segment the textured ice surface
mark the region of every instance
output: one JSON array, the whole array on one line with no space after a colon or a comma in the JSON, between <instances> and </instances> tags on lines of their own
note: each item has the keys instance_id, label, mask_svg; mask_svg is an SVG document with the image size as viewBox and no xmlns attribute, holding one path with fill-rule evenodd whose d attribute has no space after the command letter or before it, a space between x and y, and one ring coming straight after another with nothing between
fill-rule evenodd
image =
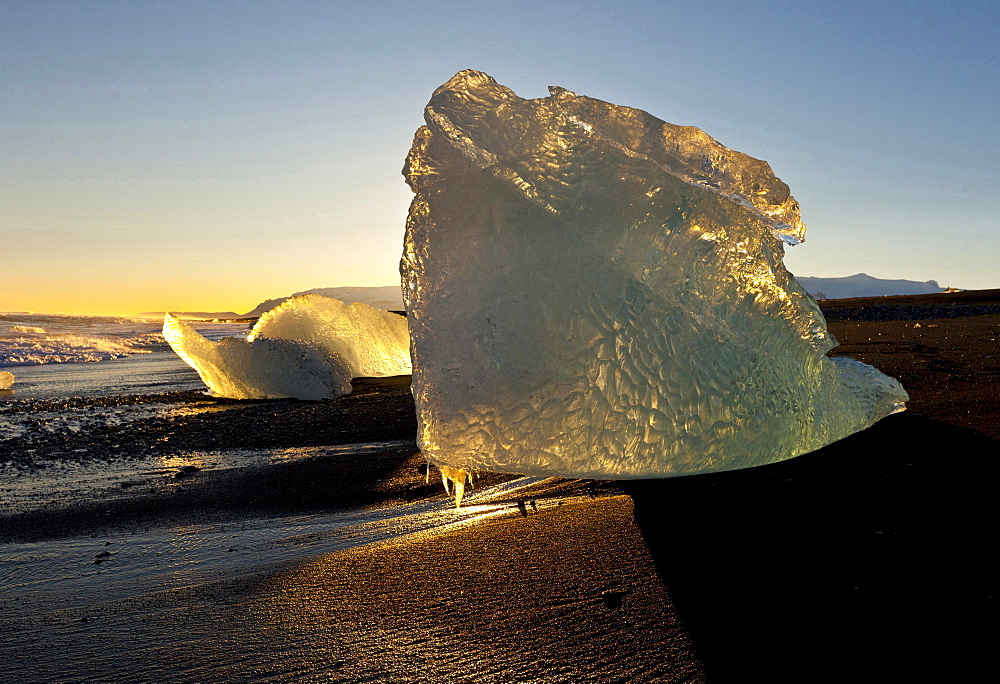
<instances>
[{"instance_id":1,"label":"textured ice surface","mask_svg":"<svg viewBox=\"0 0 1000 684\"><path fill-rule=\"evenodd\" d=\"M6 371L0 371L0 390L8 389L14 384L15 377L12 372Z\"/></svg>"},{"instance_id":2,"label":"textured ice surface","mask_svg":"<svg viewBox=\"0 0 1000 684\"><path fill-rule=\"evenodd\" d=\"M168 314L164 318L163 335L176 353L196 371L209 389L218 396L240 399L288 398L312 400L341 396L351 391L351 371L345 360L314 342L296 340L263 338L251 341L229 336L216 342L207 339L182 320Z\"/></svg>"},{"instance_id":3,"label":"textured ice surface","mask_svg":"<svg viewBox=\"0 0 1000 684\"><path fill-rule=\"evenodd\" d=\"M658 477L754 466L806 453L861 429L900 409L907 396L899 382L862 363L825 355L836 344L816 304L782 266L783 244L805 237L796 202L766 163L724 147L699 129L669 124L646 113L552 88L550 97L526 101L482 72L464 71L435 91L403 170L414 193L401 266L414 358L413 388L419 415L419 444L429 459L452 468L600 478Z\"/></svg>"},{"instance_id":4,"label":"textured ice surface","mask_svg":"<svg viewBox=\"0 0 1000 684\"><path fill-rule=\"evenodd\" d=\"M263 315L248 336L251 341L261 337L312 341L342 357L349 366L353 377L387 376L409 374L411 370L408 327L404 317L357 302L350 304L316 294L309 294L289 299Z\"/></svg>"}]
</instances>

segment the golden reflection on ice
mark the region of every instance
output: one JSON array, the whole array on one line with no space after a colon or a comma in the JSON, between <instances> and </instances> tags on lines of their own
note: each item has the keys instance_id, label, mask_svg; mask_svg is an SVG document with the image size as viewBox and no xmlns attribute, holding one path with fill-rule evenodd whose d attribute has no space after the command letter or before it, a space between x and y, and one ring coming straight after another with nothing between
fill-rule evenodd
<instances>
[{"instance_id":1,"label":"golden reflection on ice","mask_svg":"<svg viewBox=\"0 0 1000 684\"><path fill-rule=\"evenodd\" d=\"M454 489L455 507L460 507L465 491L465 487L467 483L471 485L473 482L473 474L464 470L446 465L441 465L439 468L446 493L452 493L449 484L450 482Z\"/></svg>"}]
</instances>

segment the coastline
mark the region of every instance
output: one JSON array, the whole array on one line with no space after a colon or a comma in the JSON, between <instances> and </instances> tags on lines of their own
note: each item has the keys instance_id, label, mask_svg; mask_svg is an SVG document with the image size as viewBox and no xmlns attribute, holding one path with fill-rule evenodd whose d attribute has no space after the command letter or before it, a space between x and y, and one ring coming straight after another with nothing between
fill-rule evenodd
<instances>
[{"instance_id":1,"label":"coastline","mask_svg":"<svg viewBox=\"0 0 1000 684\"><path fill-rule=\"evenodd\" d=\"M712 681L926 681L971 677L990 665L999 569L989 554L1000 540L995 518L1000 441L996 381L1000 373L1000 314L973 316L860 320L831 315L830 329L843 345L837 349L899 378L912 396L907 411L812 454L744 471L635 482L531 481L496 475L480 479L457 515L436 480L427 484L413 439L415 425L407 378L356 381L356 393L331 402L230 402L196 393L104 400L185 410L73 433L37 434L0 449L9 464L26 448L40 449L76 467L107 468L92 452L111 454L111 463L163 463L155 484L118 485L119 495L0 514L0 555L6 560L0 620L17 627L0 635L0 666L34 681L100 680L220 681L258 677L270 681ZM360 533L345 547L329 541L352 525L369 530L385 524L396 531L380 540ZM85 411L100 401L85 397L58 410ZM201 465L168 459L186 454L218 457ZM422 526L410 514L437 514L444 523ZM864 307L893 305L894 298L875 298ZM44 657L44 648L56 648L61 662ZM256 546L237 541L240 534L262 540Z\"/></svg>"}]
</instances>

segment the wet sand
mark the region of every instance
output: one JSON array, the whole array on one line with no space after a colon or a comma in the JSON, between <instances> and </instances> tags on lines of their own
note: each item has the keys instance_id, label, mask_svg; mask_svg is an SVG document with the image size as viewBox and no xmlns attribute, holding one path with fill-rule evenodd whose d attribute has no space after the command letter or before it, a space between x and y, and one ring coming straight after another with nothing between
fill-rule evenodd
<instances>
[{"instance_id":1,"label":"wet sand","mask_svg":"<svg viewBox=\"0 0 1000 684\"><path fill-rule=\"evenodd\" d=\"M359 383L357 395L332 402L249 402L238 406L192 394L168 399L193 411L60 438L28 434L19 445L78 460L110 453L114 461L233 449L304 449L302 457L242 468L165 469L161 487L107 500L76 500L40 510L0 515L1 556L0 666L27 681L156 681L795 682L973 681L992 665L998 582L996 508L1000 449L996 374L1000 373L1000 314L961 306L1000 306L1000 292L823 302L844 352L900 378L912 396L908 411L820 451L779 464L728 473L618 484L484 477L464 513L455 514L435 481L427 485L412 438L414 423L405 379ZM389 530L334 543L339 529ZM268 541L243 544L238 537L254 531ZM17 464L17 444L0 455ZM355 452L335 445L367 443Z\"/></svg>"}]
</instances>

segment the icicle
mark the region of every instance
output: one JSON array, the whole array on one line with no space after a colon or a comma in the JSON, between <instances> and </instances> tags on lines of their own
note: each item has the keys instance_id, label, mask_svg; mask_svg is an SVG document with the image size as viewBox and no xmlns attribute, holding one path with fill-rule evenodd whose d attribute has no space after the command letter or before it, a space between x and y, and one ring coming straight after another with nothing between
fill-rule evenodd
<instances>
[{"instance_id":1,"label":"icicle","mask_svg":"<svg viewBox=\"0 0 1000 684\"><path fill-rule=\"evenodd\" d=\"M471 475L464 470L445 465L439 466L446 493L450 493L449 482L454 485L456 508L460 506L464 494L466 482L471 482Z\"/></svg>"}]
</instances>

